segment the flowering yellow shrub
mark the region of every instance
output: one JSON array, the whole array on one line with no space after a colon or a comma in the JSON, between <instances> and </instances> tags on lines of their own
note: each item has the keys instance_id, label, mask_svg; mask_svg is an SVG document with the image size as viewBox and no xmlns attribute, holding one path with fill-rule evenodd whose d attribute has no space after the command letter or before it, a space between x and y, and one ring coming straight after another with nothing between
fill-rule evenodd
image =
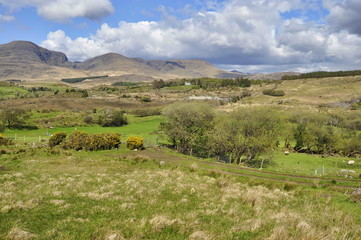
<instances>
[{"instance_id":1,"label":"flowering yellow shrub","mask_svg":"<svg viewBox=\"0 0 361 240\"><path fill-rule=\"evenodd\" d=\"M58 133L54 133L50 138L48 143L49 147L54 147L61 144L63 142L67 135L65 132L56 132Z\"/></svg>"},{"instance_id":2,"label":"flowering yellow shrub","mask_svg":"<svg viewBox=\"0 0 361 240\"><path fill-rule=\"evenodd\" d=\"M131 150L138 149L143 149L143 141L144 139L140 137L139 137L132 136L127 139L127 148Z\"/></svg>"}]
</instances>

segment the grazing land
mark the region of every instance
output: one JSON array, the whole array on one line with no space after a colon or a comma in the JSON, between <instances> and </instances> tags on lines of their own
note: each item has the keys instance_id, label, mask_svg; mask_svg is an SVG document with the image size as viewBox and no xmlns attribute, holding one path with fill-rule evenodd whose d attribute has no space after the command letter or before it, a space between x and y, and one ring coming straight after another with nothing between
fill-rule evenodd
<instances>
[{"instance_id":1,"label":"grazing land","mask_svg":"<svg viewBox=\"0 0 361 240\"><path fill-rule=\"evenodd\" d=\"M46 84L34 82L6 83L0 86L1 139L0 158L0 239L361 239L361 193L358 189L361 185L361 76L345 77L313 78L277 81L229 80L203 78L133 83L118 82L112 85L87 86L87 80L80 83ZM141 146L132 151L128 140L131 136L143 138Z\"/></svg>"}]
</instances>

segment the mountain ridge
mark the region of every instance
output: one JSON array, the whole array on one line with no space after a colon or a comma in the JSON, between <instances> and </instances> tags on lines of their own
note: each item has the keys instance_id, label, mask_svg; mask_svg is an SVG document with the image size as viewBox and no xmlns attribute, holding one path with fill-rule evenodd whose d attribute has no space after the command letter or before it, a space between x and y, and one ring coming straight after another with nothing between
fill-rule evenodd
<instances>
[{"instance_id":1,"label":"mountain ridge","mask_svg":"<svg viewBox=\"0 0 361 240\"><path fill-rule=\"evenodd\" d=\"M131 76L128 81L135 81L137 75L141 79L165 79L163 80L182 78L197 78L201 77L222 78L248 77L250 75L239 72L229 72L217 68L207 61L201 60L147 60L139 58L130 58L118 53L108 53L88 59L82 62L75 62L69 61L68 57L64 53L47 49L28 41L14 41L12 42L0 45L0 80L17 79L30 81L37 80L46 80L59 81L64 78L97 76L102 75L107 75L113 77L118 76L127 81L127 76Z\"/></svg>"}]
</instances>

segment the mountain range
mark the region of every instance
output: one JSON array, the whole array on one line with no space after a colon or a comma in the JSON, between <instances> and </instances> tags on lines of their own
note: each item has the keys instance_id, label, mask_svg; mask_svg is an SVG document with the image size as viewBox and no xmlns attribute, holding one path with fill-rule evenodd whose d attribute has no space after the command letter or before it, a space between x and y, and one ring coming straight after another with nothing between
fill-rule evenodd
<instances>
[{"instance_id":1,"label":"mountain range","mask_svg":"<svg viewBox=\"0 0 361 240\"><path fill-rule=\"evenodd\" d=\"M190 78L205 77L220 78L253 77L253 75L243 73L236 71L230 72L219 69L206 61L198 60L146 60L138 58L129 58L117 53L109 53L86 60L82 62L71 62L64 53L49 50L27 41L15 41L9 43L0 45L0 80L13 80L11 79L31 81L37 80L58 81L65 78L87 77L109 75L108 83L121 80L124 81L150 81L154 79L165 79ZM278 74L276 78L279 78L283 74ZM266 74L262 77L267 79Z\"/></svg>"}]
</instances>

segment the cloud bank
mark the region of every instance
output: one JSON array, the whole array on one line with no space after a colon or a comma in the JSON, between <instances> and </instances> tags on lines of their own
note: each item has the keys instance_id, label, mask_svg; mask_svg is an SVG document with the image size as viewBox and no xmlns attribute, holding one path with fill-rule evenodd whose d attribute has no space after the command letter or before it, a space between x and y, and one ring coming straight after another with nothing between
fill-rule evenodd
<instances>
[{"instance_id":1,"label":"cloud bank","mask_svg":"<svg viewBox=\"0 0 361 240\"><path fill-rule=\"evenodd\" d=\"M49 33L46 40L41 43L43 47L65 52L71 60L83 60L109 52L116 52L132 57L139 57L151 59L175 59L179 58L192 59L204 59L224 68L237 69L246 72L268 72L284 70L306 71L317 70L361 69L361 15L357 14L361 11L361 3L357 0L346 0L342 2L334 0L326 0L322 1L314 0L307 1L293 0L289 1L279 0L230 0L213 10L199 11L184 20L169 16L164 17L162 21L146 21L133 23L127 22L120 22L118 26L110 26L105 23L92 35L74 39L69 38L64 31L60 30ZM321 21L312 21L306 16L310 11L317 12L321 9L326 10L330 13ZM89 17L80 8L73 13L91 18L104 15L107 11L92 13L88 11ZM283 18L283 13L289 13L293 11L304 12L300 17ZM40 9L57 9L50 3L38 8L39 14L47 14ZM61 12L58 15L54 13L53 18L74 17ZM70 1L59 0L52 3L61 2L65 4ZM79 1L79 6L84 1Z\"/></svg>"}]
</instances>

